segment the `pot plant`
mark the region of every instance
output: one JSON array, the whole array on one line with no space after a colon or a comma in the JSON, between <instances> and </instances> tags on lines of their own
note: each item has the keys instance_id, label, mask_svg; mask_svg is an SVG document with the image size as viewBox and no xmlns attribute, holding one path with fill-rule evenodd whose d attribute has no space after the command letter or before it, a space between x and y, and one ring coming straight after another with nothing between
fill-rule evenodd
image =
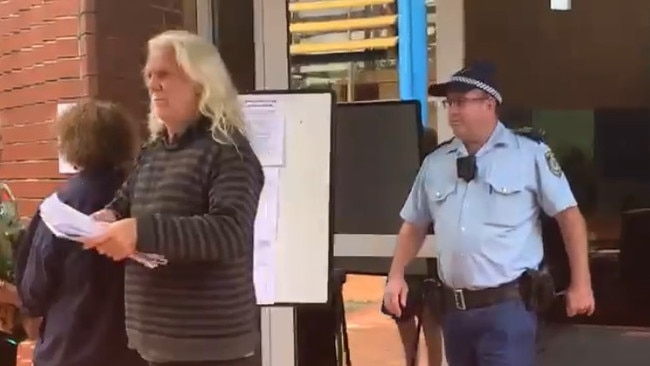
<instances>
[{"instance_id":1,"label":"pot plant","mask_svg":"<svg viewBox=\"0 0 650 366\"><path fill-rule=\"evenodd\" d=\"M24 227L19 217L17 203L16 199L9 187L5 183L0 183L0 295L0 331L9 334L15 334L16 325L20 324L17 320L18 313L17 309L17 296L16 289L14 285L14 254L17 248L21 233L23 232Z\"/></svg>"}]
</instances>

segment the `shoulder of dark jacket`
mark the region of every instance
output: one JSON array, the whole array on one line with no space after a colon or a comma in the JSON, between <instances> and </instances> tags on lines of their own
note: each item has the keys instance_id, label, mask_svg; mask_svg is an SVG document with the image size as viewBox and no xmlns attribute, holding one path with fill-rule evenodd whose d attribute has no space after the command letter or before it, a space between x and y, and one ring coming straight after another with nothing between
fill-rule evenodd
<instances>
[{"instance_id":1,"label":"shoulder of dark jacket","mask_svg":"<svg viewBox=\"0 0 650 366\"><path fill-rule=\"evenodd\" d=\"M515 128L510 130L515 134L527 138L539 144L544 143L545 139L544 133L542 130L530 127L522 127L520 128Z\"/></svg>"},{"instance_id":2,"label":"shoulder of dark jacket","mask_svg":"<svg viewBox=\"0 0 650 366\"><path fill-rule=\"evenodd\" d=\"M100 173L93 177L89 177L81 173L78 173L68 178L57 190L57 194L62 202L85 214L90 214L102 208L110 202L115 192L120 186L124 178L117 173L107 172L106 174Z\"/></svg>"}]
</instances>

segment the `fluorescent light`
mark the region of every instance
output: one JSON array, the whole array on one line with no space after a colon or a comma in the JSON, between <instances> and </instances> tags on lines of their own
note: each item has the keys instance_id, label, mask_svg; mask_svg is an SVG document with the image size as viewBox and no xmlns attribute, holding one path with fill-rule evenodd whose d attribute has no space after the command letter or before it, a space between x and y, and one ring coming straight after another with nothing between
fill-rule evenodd
<instances>
[{"instance_id":1,"label":"fluorescent light","mask_svg":"<svg viewBox=\"0 0 650 366\"><path fill-rule=\"evenodd\" d=\"M551 10L555 10L566 11L571 10L571 0L550 0L550 4Z\"/></svg>"}]
</instances>

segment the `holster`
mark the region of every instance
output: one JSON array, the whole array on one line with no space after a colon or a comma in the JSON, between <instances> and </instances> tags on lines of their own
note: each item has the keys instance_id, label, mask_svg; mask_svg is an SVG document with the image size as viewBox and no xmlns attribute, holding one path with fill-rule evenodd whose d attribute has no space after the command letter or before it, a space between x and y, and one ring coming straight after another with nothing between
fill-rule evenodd
<instances>
[{"instance_id":1,"label":"holster","mask_svg":"<svg viewBox=\"0 0 650 366\"><path fill-rule=\"evenodd\" d=\"M423 298L425 306L427 306L433 317L440 320L444 312L444 295L443 291L444 289L443 284L438 275L435 259L427 258L427 278L423 285Z\"/></svg>"},{"instance_id":2,"label":"holster","mask_svg":"<svg viewBox=\"0 0 650 366\"><path fill-rule=\"evenodd\" d=\"M538 314L543 313L551 307L555 297L555 287L553 278L547 266L543 265L539 270L535 269L529 269L521 276L520 285L521 296L527 310L536 312Z\"/></svg>"}]
</instances>

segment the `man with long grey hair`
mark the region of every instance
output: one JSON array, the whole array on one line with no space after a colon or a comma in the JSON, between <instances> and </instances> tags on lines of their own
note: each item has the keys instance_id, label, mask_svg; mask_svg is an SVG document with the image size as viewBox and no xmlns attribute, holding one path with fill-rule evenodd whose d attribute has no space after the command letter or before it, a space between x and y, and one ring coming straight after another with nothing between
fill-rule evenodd
<instances>
[{"instance_id":1,"label":"man with long grey hair","mask_svg":"<svg viewBox=\"0 0 650 366\"><path fill-rule=\"evenodd\" d=\"M260 361L255 355L258 341L257 312L253 281L253 225L264 177L261 166L244 134L244 123L236 91L216 47L199 36L183 31L167 31L148 41L148 55L144 76L151 100L150 122L151 141L143 148L136 168L108 207L94 214L95 218L109 223L105 234L85 241L85 246L117 260L123 260L138 251L163 254L170 262L165 266L151 270L131 261L127 263L125 280L126 325L130 348L135 348L152 365L253 366Z\"/></svg>"}]
</instances>

